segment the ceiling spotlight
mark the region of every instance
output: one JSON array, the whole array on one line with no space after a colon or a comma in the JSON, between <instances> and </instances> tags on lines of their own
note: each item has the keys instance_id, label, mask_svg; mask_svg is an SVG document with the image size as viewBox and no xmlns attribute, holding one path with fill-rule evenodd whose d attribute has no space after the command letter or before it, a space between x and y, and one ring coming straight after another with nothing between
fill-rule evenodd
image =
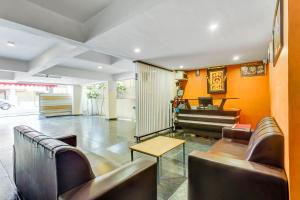
<instances>
[{"instance_id":1,"label":"ceiling spotlight","mask_svg":"<svg viewBox=\"0 0 300 200\"><path fill-rule=\"evenodd\" d=\"M15 45L15 43L11 41L8 41L7 44L7 46L12 47L16 46Z\"/></svg>"},{"instance_id":2,"label":"ceiling spotlight","mask_svg":"<svg viewBox=\"0 0 300 200\"><path fill-rule=\"evenodd\" d=\"M218 29L219 25L216 23L214 23L209 26L210 31L214 32L214 31Z\"/></svg>"},{"instance_id":3,"label":"ceiling spotlight","mask_svg":"<svg viewBox=\"0 0 300 200\"><path fill-rule=\"evenodd\" d=\"M141 51L141 49L139 48L135 48L134 51L136 53L140 53Z\"/></svg>"},{"instance_id":4,"label":"ceiling spotlight","mask_svg":"<svg viewBox=\"0 0 300 200\"><path fill-rule=\"evenodd\" d=\"M99 69L100 69L104 68L101 66L96 67Z\"/></svg>"},{"instance_id":5,"label":"ceiling spotlight","mask_svg":"<svg viewBox=\"0 0 300 200\"><path fill-rule=\"evenodd\" d=\"M241 58L238 56L234 56L233 59L235 61L239 60Z\"/></svg>"},{"instance_id":6,"label":"ceiling spotlight","mask_svg":"<svg viewBox=\"0 0 300 200\"><path fill-rule=\"evenodd\" d=\"M185 67L182 65L181 64L180 69L183 69Z\"/></svg>"}]
</instances>

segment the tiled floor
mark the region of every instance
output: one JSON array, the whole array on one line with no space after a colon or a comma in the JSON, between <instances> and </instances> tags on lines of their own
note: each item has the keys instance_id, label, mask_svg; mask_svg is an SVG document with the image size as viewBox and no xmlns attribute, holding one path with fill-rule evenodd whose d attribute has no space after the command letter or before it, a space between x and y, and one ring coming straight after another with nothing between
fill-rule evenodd
<instances>
[{"instance_id":1,"label":"tiled floor","mask_svg":"<svg viewBox=\"0 0 300 200\"><path fill-rule=\"evenodd\" d=\"M125 163L130 162L130 153L128 147L135 143L134 137L135 131L135 123L127 121L108 121L96 116L61 117L57 118L40 119L35 115L27 116L0 118L0 176L1 180L0 185L0 200L7 200L16 199L16 195L12 177L12 156L13 134L13 127L19 125L27 125L47 135L54 136L59 136L71 134L76 134L78 138L78 147L83 150L89 159L93 167L97 167L103 173L110 171ZM158 189L158 199L162 200L173 199L186 199L186 178L184 175L184 168L182 160L182 148L178 147L162 157L162 171L161 180ZM187 135L185 138L187 142L186 145L186 155L194 150L207 151L215 141L202 138L192 137ZM144 157L147 159L154 159L148 156L140 154L135 154L135 158L140 157ZM180 138L183 136L178 134L174 136Z\"/></svg>"}]
</instances>

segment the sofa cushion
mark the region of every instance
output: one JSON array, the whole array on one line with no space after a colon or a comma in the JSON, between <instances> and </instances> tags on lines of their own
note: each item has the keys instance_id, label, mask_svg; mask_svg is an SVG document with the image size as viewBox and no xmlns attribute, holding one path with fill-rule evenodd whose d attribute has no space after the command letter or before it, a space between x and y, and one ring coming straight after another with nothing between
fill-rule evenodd
<instances>
[{"instance_id":1,"label":"sofa cushion","mask_svg":"<svg viewBox=\"0 0 300 200\"><path fill-rule=\"evenodd\" d=\"M250 161L271 165L278 167L283 168L284 163L283 162L283 157L284 139L281 131L277 124L273 118L268 117L261 120L258 124L250 139L250 141L246 153L245 159Z\"/></svg>"},{"instance_id":2,"label":"sofa cushion","mask_svg":"<svg viewBox=\"0 0 300 200\"><path fill-rule=\"evenodd\" d=\"M224 138L215 143L209 151L210 152L221 156L233 158L238 159L245 159L245 153L247 149L248 145L237 143L234 142L230 139L224 139Z\"/></svg>"}]
</instances>

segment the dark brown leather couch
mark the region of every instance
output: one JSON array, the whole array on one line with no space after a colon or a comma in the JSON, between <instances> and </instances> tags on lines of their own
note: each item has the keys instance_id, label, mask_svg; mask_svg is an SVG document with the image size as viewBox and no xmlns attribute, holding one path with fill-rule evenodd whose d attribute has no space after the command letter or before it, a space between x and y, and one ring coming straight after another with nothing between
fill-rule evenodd
<instances>
[{"instance_id":1,"label":"dark brown leather couch","mask_svg":"<svg viewBox=\"0 0 300 200\"><path fill-rule=\"evenodd\" d=\"M25 200L85 200L114 200L118 199L123 200L157 200L156 166L155 162L143 160L139 160L125 165L111 172L96 178L86 157L81 151L74 147L76 144L76 136L72 136L55 139L40 133L26 126L19 126L14 128L14 180L19 193Z\"/></svg>"},{"instance_id":2,"label":"dark brown leather couch","mask_svg":"<svg viewBox=\"0 0 300 200\"><path fill-rule=\"evenodd\" d=\"M253 133L225 128L223 131L223 138L216 143L208 152L199 152L195 151L190 154L188 160L188 196L189 200L288 200L288 182L283 168L284 164L284 139L281 131L275 121L272 117L266 117L261 120Z\"/></svg>"}]
</instances>

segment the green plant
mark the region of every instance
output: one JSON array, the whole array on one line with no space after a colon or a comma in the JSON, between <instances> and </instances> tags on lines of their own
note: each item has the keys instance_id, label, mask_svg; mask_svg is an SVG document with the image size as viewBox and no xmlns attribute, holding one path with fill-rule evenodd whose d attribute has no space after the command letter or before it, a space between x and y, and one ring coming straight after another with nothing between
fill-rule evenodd
<instances>
[{"instance_id":1,"label":"green plant","mask_svg":"<svg viewBox=\"0 0 300 200\"><path fill-rule=\"evenodd\" d=\"M98 83L100 84L95 84L87 87L87 92L86 94L88 99L96 99L102 94L104 87L105 89L105 84L103 83Z\"/></svg>"},{"instance_id":2,"label":"green plant","mask_svg":"<svg viewBox=\"0 0 300 200\"><path fill-rule=\"evenodd\" d=\"M117 93L121 95L124 94L125 94L126 90L126 88L122 83L118 82L117 85Z\"/></svg>"}]
</instances>

